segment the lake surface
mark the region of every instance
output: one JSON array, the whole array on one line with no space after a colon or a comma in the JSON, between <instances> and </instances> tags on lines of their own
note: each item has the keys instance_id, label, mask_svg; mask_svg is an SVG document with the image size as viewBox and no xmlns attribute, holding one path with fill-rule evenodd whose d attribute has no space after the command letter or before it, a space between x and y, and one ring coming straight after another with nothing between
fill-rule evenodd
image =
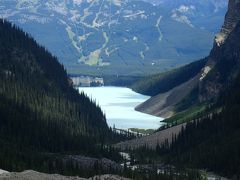
<instances>
[{"instance_id":1,"label":"lake surface","mask_svg":"<svg viewBox=\"0 0 240 180\"><path fill-rule=\"evenodd\" d=\"M163 124L159 122L164 119L157 117L142 113L134 110L135 107L150 98L149 96L145 96L137 93L128 88L120 87L80 87L79 92L83 92L88 95L91 99L96 100L96 103L99 104L103 111L106 115L108 125L112 127L115 125L116 128L125 129L131 128L152 129L157 129Z\"/></svg>"}]
</instances>

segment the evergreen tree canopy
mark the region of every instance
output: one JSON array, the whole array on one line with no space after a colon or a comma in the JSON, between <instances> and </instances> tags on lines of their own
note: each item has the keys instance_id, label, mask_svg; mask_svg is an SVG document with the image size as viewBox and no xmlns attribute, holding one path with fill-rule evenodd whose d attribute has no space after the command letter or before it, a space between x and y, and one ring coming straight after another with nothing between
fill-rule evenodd
<instances>
[{"instance_id":1,"label":"evergreen tree canopy","mask_svg":"<svg viewBox=\"0 0 240 180\"><path fill-rule=\"evenodd\" d=\"M107 125L105 116L99 107L87 97L83 94L79 94L77 90L73 89L63 65L59 64L56 57L52 56L44 47L40 46L27 34L12 24L0 19L0 142L1 146L0 151L0 167L12 170L27 168L26 164L34 164L30 162L35 160L30 158L31 154L46 153L92 154L98 153L97 148L102 148L104 143L108 143L121 137L115 134Z\"/></svg>"}]
</instances>

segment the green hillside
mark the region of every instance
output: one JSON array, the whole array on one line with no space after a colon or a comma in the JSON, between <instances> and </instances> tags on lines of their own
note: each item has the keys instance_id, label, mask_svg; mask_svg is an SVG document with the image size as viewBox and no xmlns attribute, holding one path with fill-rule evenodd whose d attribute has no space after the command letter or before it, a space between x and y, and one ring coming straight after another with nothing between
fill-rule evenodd
<instances>
[{"instance_id":1,"label":"green hillside","mask_svg":"<svg viewBox=\"0 0 240 180\"><path fill-rule=\"evenodd\" d=\"M28 35L10 23L0 20L0 27L0 103L0 167L7 170L14 171L29 169L43 170L48 172L55 171L51 162L58 154L60 157L69 154L79 154L97 156L102 156L106 154L102 144L108 144L124 137L112 132L106 123L106 119L100 108L83 94L80 95L77 91L72 88L71 83L63 66L58 63L57 59L50 54L45 48L40 46Z\"/></svg>"},{"instance_id":2,"label":"green hillside","mask_svg":"<svg viewBox=\"0 0 240 180\"><path fill-rule=\"evenodd\" d=\"M132 89L137 92L145 95L154 96L160 93L163 93L187 81L192 78L199 73L199 71L203 68L206 63L207 59L203 59L189 64L185 66L162 73L146 77L138 81L134 84L132 85Z\"/></svg>"}]
</instances>

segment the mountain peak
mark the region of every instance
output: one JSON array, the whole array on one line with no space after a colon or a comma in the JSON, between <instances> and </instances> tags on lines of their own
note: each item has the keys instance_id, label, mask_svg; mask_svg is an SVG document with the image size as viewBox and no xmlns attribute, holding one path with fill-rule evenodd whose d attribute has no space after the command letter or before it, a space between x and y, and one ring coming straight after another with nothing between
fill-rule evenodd
<instances>
[{"instance_id":1,"label":"mountain peak","mask_svg":"<svg viewBox=\"0 0 240 180\"><path fill-rule=\"evenodd\" d=\"M18 0L6 1L0 0L1 4L0 11L0 17L4 18L14 23L30 34L41 44L51 51L66 67L69 73L92 74L96 73L99 75L105 74L132 75L141 75L154 73L178 66L207 55L212 47L212 38L219 28L223 19L226 9L226 0L204 0L200 1L194 0L144 0L150 2L164 1L162 5L156 6L142 1L118 0L53 0L49 1L45 0ZM215 13L216 6L219 11Z\"/></svg>"},{"instance_id":2,"label":"mountain peak","mask_svg":"<svg viewBox=\"0 0 240 180\"><path fill-rule=\"evenodd\" d=\"M204 76L204 80L202 77L200 84L200 101L205 101L213 98L218 96L220 92L224 90L234 80L236 75L239 71L240 64L238 60L239 58L239 53L240 48L238 44L239 40L240 14L240 0L229 0L228 9L227 14L226 12L225 20L220 32L216 35L215 39L215 43L213 48L208 58L208 61L205 67L203 68L202 73ZM211 69L204 74L206 69L206 68Z\"/></svg>"},{"instance_id":3,"label":"mountain peak","mask_svg":"<svg viewBox=\"0 0 240 180\"><path fill-rule=\"evenodd\" d=\"M229 0L228 11L225 17L225 20L220 32L216 36L215 41L218 46L221 46L225 41L229 35L236 26L237 24L240 20L240 1L238 0Z\"/></svg>"}]
</instances>

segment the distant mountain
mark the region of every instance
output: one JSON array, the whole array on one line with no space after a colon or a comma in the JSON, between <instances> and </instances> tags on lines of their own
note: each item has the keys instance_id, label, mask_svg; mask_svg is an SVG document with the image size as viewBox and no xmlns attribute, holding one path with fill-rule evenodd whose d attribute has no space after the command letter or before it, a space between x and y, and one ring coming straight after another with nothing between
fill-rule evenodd
<instances>
[{"instance_id":1,"label":"distant mountain","mask_svg":"<svg viewBox=\"0 0 240 180\"><path fill-rule=\"evenodd\" d=\"M142 1L134 1L126 0L122 1L116 0L106 1L102 0L85 0L81 1L75 0L70 0L66 1L62 0L46 1L28 0L30 1L20 0L6 1L2 0L0 8L0 16L9 20L17 24L32 35L38 42L45 46L54 54L55 54L71 73L78 73L81 66L81 73L112 74L122 74L124 75L153 73L177 66L207 55L212 45L211 38L217 30L216 26L222 22L224 7L224 3L219 10L210 3L192 3L192 1L184 3L167 3L163 2L159 7ZM213 13L207 16L208 13L216 11L213 17ZM206 6L209 6L206 11Z\"/></svg>"},{"instance_id":2,"label":"distant mountain","mask_svg":"<svg viewBox=\"0 0 240 180\"><path fill-rule=\"evenodd\" d=\"M202 1L196 0L156 0L151 3L155 3L161 7L163 7L167 8L171 11L171 15L175 20L189 24L189 25L208 30L215 33L219 31L219 28L223 22L223 17L226 12L228 3L227 0L200 0Z\"/></svg>"},{"instance_id":3,"label":"distant mountain","mask_svg":"<svg viewBox=\"0 0 240 180\"><path fill-rule=\"evenodd\" d=\"M223 8L226 9L227 5L228 5L228 1L226 0L200 0L202 1L194 0L146 0L144 1L149 2L156 5L164 5L168 7L175 8L176 8L182 5L192 5L198 7L214 7L214 9L210 12L216 12ZM206 8L205 11L209 11L211 9Z\"/></svg>"},{"instance_id":4,"label":"distant mountain","mask_svg":"<svg viewBox=\"0 0 240 180\"><path fill-rule=\"evenodd\" d=\"M223 91L234 82L236 77L240 73L239 52L239 35L236 27L240 20L240 12L239 3L232 0L230 0L225 20L220 32L216 36L214 40L214 45L208 57L200 61L195 62L187 66L173 70L164 74L161 74L150 77L149 80L145 79L135 84L134 89L148 95L157 95L141 106L137 109L156 115L163 115L167 112L164 110L168 110L168 117L170 111L174 112L181 106L187 107L194 104L198 104L200 102L207 102L216 99L219 95ZM178 99L174 99L176 96L176 92ZM155 106L152 109L151 104Z\"/></svg>"},{"instance_id":5,"label":"distant mountain","mask_svg":"<svg viewBox=\"0 0 240 180\"><path fill-rule=\"evenodd\" d=\"M157 132L152 135L135 140L124 142L117 145L123 149L129 149L143 147L134 154L136 158L140 153L143 160L147 159L157 164L159 158L166 164L171 164L179 168L203 169L231 179L239 179L240 175L239 167L240 167L240 68L240 0L229 0L228 10L221 30L216 36L214 40L214 46L207 58L201 60L180 68L168 72L143 79L138 85L139 90L144 90L149 93L155 92L154 96L136 109L155 115L171 117L165 119L166 126L159 128L159 132ZM151 151L147 152L145 147L149 147ZM143 150L147 153L142 154Z\"/></svg>"},{"instance_id":6,"label":"distant mountain","mask_svg":"<svg viewBox=\"0 0 240 180\"><path fill-rule=\"evenodd\" d=\"M202 76L200 80L200 101L205 101L210 99L214 97L218 97L221 92L223 91L234 82L240 71L240 42L239 44L240 38L239 34L240 30L240 2L236 0L229 0L229 7L226 15L225 20L220 32L216 35L213 48L208 58L208 62L202 71Z\"/></svg>"}]
</instances>

